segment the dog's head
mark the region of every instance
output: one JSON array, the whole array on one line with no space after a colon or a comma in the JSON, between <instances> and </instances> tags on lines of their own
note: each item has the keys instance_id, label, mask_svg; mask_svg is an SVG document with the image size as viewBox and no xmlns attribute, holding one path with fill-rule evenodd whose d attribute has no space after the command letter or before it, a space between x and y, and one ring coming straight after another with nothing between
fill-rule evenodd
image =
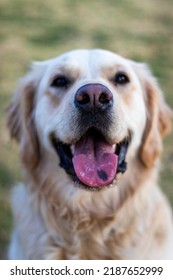
<instances>
[{"instance_id":1,"label":"dog's head","mask_svg":"<svg viewBox=\"0 0 173 280\"><path fill-rule=\"evenodd\" d=\"M23 163L31 171L36 169L44 156L44 160L50 160L56 157L58 165L65 170L66 175L82 186L92 189L100 189L111 184L116 178L118 173L124 173L134 158L138 158L145 168L150 168L155 165L160 155L162 147L162 137L169 131L171 122L171 111L165 103L161 92L155 80L152 76L146 65L135 63L110 52L101 50L76 50L47 61L33 63L32 70L21 82L17 90L12 103L8 110L8 124L12 137L16 138L20 144Z\"/></svg>"}]
</instances>

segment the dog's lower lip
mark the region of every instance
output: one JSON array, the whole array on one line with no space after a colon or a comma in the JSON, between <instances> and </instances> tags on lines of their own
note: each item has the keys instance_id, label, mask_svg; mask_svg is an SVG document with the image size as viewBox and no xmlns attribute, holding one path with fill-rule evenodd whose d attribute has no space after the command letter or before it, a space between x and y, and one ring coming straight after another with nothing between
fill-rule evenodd
<instances>
[{"instance_id":1,"label":"dog's lower lip","mask_svg":"<svg viewBox=\"0 0 173 280\"><path fill-rule=\"evenodd\" d=\"M51 140L54 147L59 157L60 161L59 163L60 167L64 169L68 175L72 178L75 183L76 181L76 185L83 186L83 188L94 189L99 189L110 186L116 182L112 183L116 178L116 174L119 173L124 173L127 167L127 165L125 159L126 154L128 146L128 140L126 139L124 140L120 143L112 145L114 153L118 158L117 166L116 169L115 176L109 177L113 179L107 181L107 176L104 171L99 172L97 171L98 174L101 179L101 184L97 184L97 185L90 183L90 178L86 177L87 179L88 180L83 180L79 179L80 175L78 178L79 173L76 174L76 171L74 167L74 163L73 161L75 149L75 145L74 143L71 145L65 144L58 140L58 139L54 134L51 135ZM106 184L103 182L106 181Z\"/></svg>"}]
</instances>

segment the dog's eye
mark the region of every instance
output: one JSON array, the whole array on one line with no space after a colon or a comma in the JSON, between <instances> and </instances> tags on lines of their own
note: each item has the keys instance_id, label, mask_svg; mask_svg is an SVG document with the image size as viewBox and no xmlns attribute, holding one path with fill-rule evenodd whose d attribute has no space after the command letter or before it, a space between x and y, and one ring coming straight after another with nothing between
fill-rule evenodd
<instances>
[{"instance_id":1,"label":"dog's eye","mask_svg":"<svg viewBox=\"0 0 173 280\"><path fill-rule=\"evenodd\" d=\"M124 85L130 82L129 78L126 74L122 72L118 72L115 76L114 81L114 83L120 85Z\"/></svg>"},{"instance_id":2,"label":"dog's eye","mask_svg":"<svg viewBox=\"0 0 173 280\"><path fill-rule=\"evenodd\" d=\"M53 81L51 85L52 87L63 88L68 86L70 82L65 76L59 76L57 77L53 80Z\"/></svg>"}]
</instances>

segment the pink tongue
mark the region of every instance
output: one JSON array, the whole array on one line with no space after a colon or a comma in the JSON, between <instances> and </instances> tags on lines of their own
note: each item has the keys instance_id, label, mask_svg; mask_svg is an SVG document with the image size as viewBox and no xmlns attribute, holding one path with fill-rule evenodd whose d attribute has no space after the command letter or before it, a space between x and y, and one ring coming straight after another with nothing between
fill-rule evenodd
<instances>
[{"instance_id":1,"label":"pink tongue","mask_svg":"<svg viewBox=\"0 0 173 280\"><path fill-rule=\"evenodd\" d=\"M91 187L98 187L105 186L109 184L114 180L116 173L118 157L114 152L114 148L109 144L100 136L96 137L96 136L89 135L84 137L77 142L75 146L74 156L72 160L76 174L78 178L82 182L87 185Z\"/></svg>"}]
</instances>

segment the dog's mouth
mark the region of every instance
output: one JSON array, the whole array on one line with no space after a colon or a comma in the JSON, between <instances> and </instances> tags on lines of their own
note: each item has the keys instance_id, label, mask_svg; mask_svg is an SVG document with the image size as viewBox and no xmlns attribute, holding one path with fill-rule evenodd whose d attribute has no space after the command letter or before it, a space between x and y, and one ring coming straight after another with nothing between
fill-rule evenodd
<instances>
[{"instance_id":1,"label":"dog's mouth","mask_svg":"<svg viewBox=\"0 0 173 280\"><path fill-rule=\"evenodd\" d=\"M89 129L75 144L71 145L64 144L57 139L54 134L51 135L51 139L54 147L59 157L60 161L60 167L64 168L67 174L71 176L74 182L78 183L82 186L94 189L97 188L97 189L102 188L106 186L110 186L116 178L116 175L121 172L122 173L126 172L127 165L125 160L129 142L129 137L127 137L122 141L113 145L108 142L101 132L95 129Z\"/></svg>"}]
</instances>

